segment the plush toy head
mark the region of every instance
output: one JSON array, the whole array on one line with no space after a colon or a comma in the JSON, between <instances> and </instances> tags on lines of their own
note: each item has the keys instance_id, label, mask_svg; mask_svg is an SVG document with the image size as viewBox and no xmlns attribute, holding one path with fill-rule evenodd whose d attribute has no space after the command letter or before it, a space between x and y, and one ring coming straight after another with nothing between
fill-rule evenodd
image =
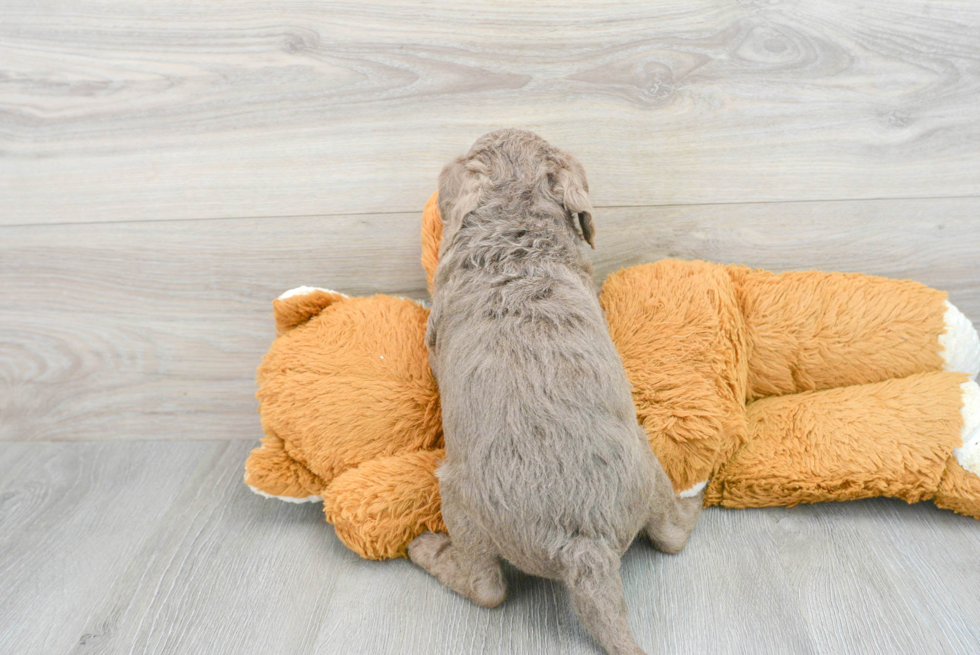
<instances>
[{"instance_id":1,"label":"plush toy head","mask_svg":"<svg viewBox=\"0 0 980 655\"><path fill-rule=\"evenodd\" d=\"M633 387L637 416L679 495L693 495L706 486L706 503L738 508L889 495L913 502L925 499L980 519L980 387L967 379L980 371L980 339L970 323L939 292L917 283L859 275L810 272L777 274L735 266L667 260L624 269L605 280L600 297L612 336ZM247 462L246 481L257 492L295 502L324 499L324 512L342 540L363 557L382 558L404 555L410 539L425 530L443 530L435 470L443 449L437 387L428 365L424 336L428 311L416 302L383 296L352 298L320 289L301 288L273 302L279 334L258 371L260 411L266 437ZM434 195L423 212L423 262L431 287L442 228Z\"/></svg>"},{"instance_id":2,"label":"plush toy head","mask_svg":"<svg viewBox=\"0 0 980 655\"><path fill-rule=\"evenodd\" d=\"M368 525L372 520L386 524L385 513L410 514L414 506L425 515L411 529L441 529L437 495L432 492L437 449L442 446L441 418L435 381L427 362L424 337L428 311L415 301L384 296L357 299L321 289L301 288L280 296L273 304L279 334L258 371L260 409L265 439L248 460L246 481L256 492L294 502L315 501L330 497L327 507L342 531L345 513L352 512L351 521L358 526L346 541L366 556L389 557L398 552L377 548ZM419 476L432 479L427 493L415 494ZM400 466L409 460L416 468L394 472L385 464L395 461ZM406 475L408 484L399 485L397 475ZM399 499L399 489L408 495Z\"/></svg>"}]
</instances>

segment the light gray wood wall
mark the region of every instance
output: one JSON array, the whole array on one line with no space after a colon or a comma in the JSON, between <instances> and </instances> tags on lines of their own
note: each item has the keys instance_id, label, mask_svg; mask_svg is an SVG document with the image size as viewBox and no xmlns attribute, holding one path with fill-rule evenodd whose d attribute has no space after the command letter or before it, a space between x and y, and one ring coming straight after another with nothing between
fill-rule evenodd
<instances>
[{"instance_id":1,"label":"light gray wood wall","mask_svg":"<svg viewBox=\"0 0 980 655\"><path fill-rule=\"evenodd\" d=\"M0 289L5 301L0 306L0 367L0 439L257 439L260 435L254 400L254 370L274 336L270 301L285 290L308 283L354 294L388 293L426 298L424 274L420 264L419 212L389 214L15 226L0 227ZM599 277L627 265L669 257L738 262L780 270L799 268L854 271L916 279L949 291L953 302L975 321L980 321L980 198L732 204L598 209L598 246L593 255Z\"/></svg>"},{"instance_id":2,"label":"light gray wood wall","mask_svg":"<svg viewBox=\"0 0 980 655\"><path fill-rule=\"evenodd\" d=\"M0 32L0 58L5 64L1 219L7 224L259 217L410 211L421 207L442 164L491 127L525 125L579 155L591 174L597 206L625 206L729 202L976 196L979 173L980 114L977 110L980 4L959 1L735 0L498 3L468 0L347 2L148 0L129 2L78 0L68 6L34 0L5 0Z\"/></svg>"},{"instance_id":3,"label":"light gray wood wall","mask_svg":"<svg viewBox=\"0 0 980 655\"><path fill-rule=\"evenodd\" d=\"M957 2L738 2L731 0L551 3L437 2L204 2L144 0L132 2L1 0L0 34L0 439L255 439L253 370L273 337L270 300L290 287L309 283L351 293L425 294L418 239L419 213L441 166L489 128L527 126L578 155L589 172L599 231L595 261L600 276L622 266L669 256L743 263L754 266L858 271L913 278L951 291L953 300L976 322L980 316L980 4Z\"/></svg>"}]
</instances>

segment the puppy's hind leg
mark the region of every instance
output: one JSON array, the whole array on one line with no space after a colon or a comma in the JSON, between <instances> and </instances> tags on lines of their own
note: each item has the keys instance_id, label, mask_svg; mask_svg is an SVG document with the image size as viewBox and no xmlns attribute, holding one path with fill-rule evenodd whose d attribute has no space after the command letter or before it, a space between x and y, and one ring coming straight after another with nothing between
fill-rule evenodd
<instances>
[{"instance_id":1,"label":"puppy's hind leg","mask_svg":"<svg viewBox=\"0 0 980 655\"><path fill-rule=\"evenodd\" d=\"M596 540L579 537L572 539L563 551L561 557L563 569L562 580L569 589L576 613L589 632L610 655L646 655L636 643L628 623L620 570L620 558L608 545Z\"/></svg>"},{"instance_id":2,"label":"puppy's hind leg","mask_svg":"<svg viewBox=\"0 0 980 655\"><path fill-rule=\"evenodd\" d=\"M479 605L490 608L500 605L506 597L506 586L499 558L489 541L476 535L473 531L465 531L459 534L455 531L455 541L444 533L425 532L414 539L408 547L409 558L438 579L445 585Z\"/></svg>"},{"instance_id":3,"label":"puppy's hind leg","mask_svg":"<svg viewBox=\"0 0 980 655\"><path fill-rule=\"evenodd\" d=\"M658 550L670 554L679 553L685 546L697 522L704 500L704 488L697 495L684 498L679 497L675 498L671 497L666 502L660 499L654 504L652 515L644 529L653 544Z\"/></svg>"}]
</instances>

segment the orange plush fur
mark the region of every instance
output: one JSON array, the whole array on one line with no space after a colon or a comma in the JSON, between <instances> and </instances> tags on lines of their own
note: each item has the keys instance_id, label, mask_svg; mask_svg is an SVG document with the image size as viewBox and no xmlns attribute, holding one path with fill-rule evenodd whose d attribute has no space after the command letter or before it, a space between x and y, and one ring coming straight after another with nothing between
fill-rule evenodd
<instances>
[{"instance_id":1,"label":"orange plush fur","mask_svg":"<svg viewBox=\"0 0 980 655\"><path fill-rule=\"evenodd\" d=\"M808 272L780 274L703 262L666 260L624 269L605 280L600 297L610 329L633 387L638 418L679 494L707 482L706 505L756 507L887 496L913 501L928 499L957 512L980 518L980 478L961 467L951 451L961 445L963 373L945 373L937 344L944 329L944 294L917 283L859 275ZM325 513L343 542L364 558L403 557L410 539L425 530L443 530L435 470L443 448L437 386L428 365L424 338L427 310L413 301L389 297L352 298L320 289L274 301L278 336L258 371L260 411L266 437L247 462L246 482L258 492L287 499L323 499ZM442 230L434 195L423 213L423 263L431 286Z\"/></svg>"}]
</instances>

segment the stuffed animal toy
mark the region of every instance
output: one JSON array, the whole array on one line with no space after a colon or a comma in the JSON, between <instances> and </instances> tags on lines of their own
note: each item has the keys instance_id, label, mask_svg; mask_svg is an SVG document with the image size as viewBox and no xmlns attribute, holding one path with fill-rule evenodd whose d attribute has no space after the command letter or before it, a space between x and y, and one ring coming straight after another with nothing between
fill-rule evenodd
<instances>
[{"instance_id":1,"label":"stuffed animal toy","mask_svg":"<svg viewBox=\"0 0 980 655\"><path fill-rule=\"evenodd\" d=\"M632 386L638 418L680 496L694 495L706 487L705 504L736 508L774 506L888 496L912 502L930 499L940 507L980 519L980 387L972 380L980 370L980 339L970 322L940 292L916 283L855 274L808 272L781 273L695 261L666 260L624 269L606 279L599 297ZM265 439L247 460L245 482L258 493L293 502L319 501L341 540L362 557L377 559L404 556L409 542L423 530L443 531L435 471L443 451L438 390L428 364L424 338L428 309L414 301L386 296L354 299L332 291L304 287L284 294L273 303L278 335L258 371L258 396ZM431 285L442 228L434 195L423 212L423 263Z\"/></svg>"}]
</instances>

